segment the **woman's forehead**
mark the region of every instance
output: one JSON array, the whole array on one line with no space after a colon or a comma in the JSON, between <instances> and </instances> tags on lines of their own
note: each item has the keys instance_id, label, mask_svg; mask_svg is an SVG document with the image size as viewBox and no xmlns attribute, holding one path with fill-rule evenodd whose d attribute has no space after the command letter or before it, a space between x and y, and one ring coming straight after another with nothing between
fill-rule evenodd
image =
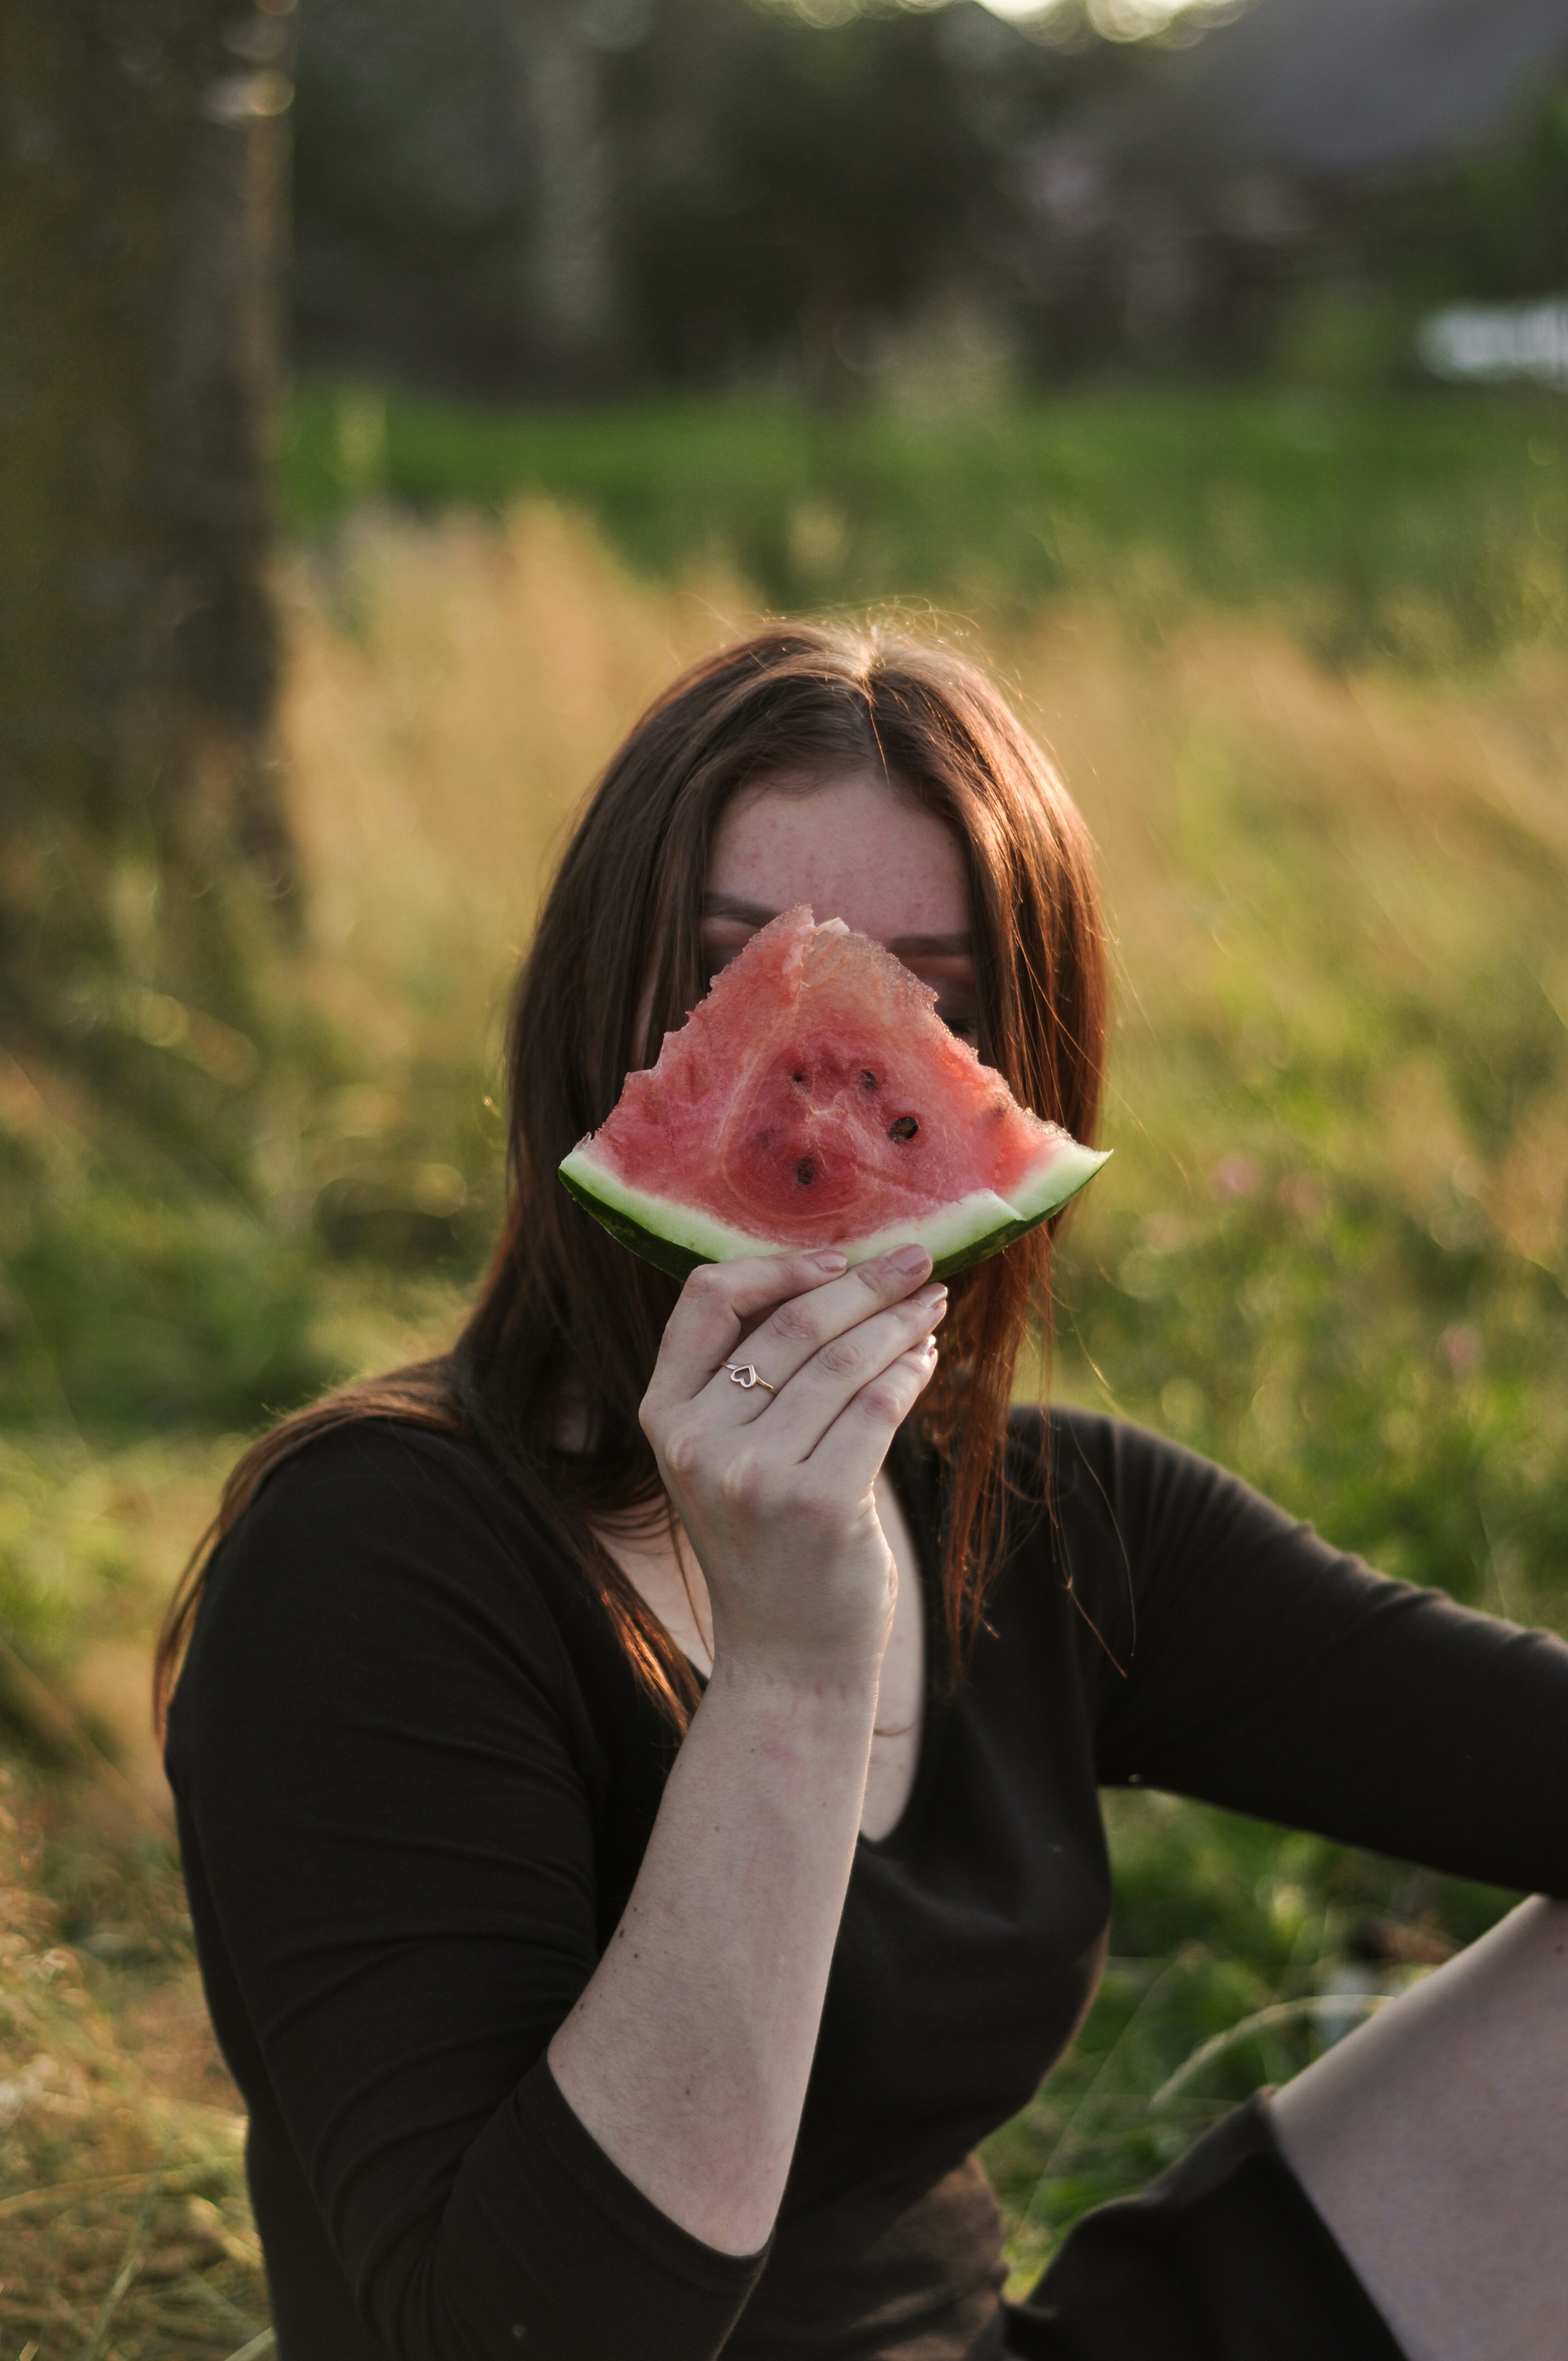
<instances>
[{"instance_id":1,"label":"woman's forehead","mask_svg":"<svg viewBox=\"0 0 1568 2361\"><path fill-rule=\"evenodd\" d=\"M874 773L863 770L819 783L792 776L743 789L729 805L718 829L707 880L709 915L750 924L801 903L808 903L818 919L839 917L851 928L889 944L920 937L940 938L943 950L957 951L970 929L970 902L964 851L943 819Z\"/></svg>"}]
</instances>

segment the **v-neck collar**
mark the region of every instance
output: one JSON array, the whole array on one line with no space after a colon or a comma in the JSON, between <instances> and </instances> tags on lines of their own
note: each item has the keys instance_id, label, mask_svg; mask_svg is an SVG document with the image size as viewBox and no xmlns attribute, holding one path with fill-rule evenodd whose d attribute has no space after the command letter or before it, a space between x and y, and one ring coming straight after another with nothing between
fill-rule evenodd
<instances>
[{"instance_id":1,"label":"v-neck collar","mask_svg":"<svg viewBox=\"0 0 1568 2361\"><path fill-rule=\"evenodd\" d=\"M920 1466L917 1446L908 1430L901 1427L895 1433L885 1465L900 1503L914 1549L919 1583L924 1642L919 1730L914 1772L902 1810L890 1828L877 1838L858 1834L856 1850L875 1857L895 1856L918 1824L932 1781L946 1714L948 1685L936 1677L948 1644L941 1608L940 1567L935 1554L938 1523L932 1502L924 1498L930 1480Z\"/></svg>"}]
</instances>

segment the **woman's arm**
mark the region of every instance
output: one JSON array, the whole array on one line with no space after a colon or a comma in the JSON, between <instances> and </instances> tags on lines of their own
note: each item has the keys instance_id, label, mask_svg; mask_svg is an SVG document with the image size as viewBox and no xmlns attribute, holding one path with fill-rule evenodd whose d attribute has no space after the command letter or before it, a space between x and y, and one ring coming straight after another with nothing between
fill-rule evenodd
<instances>
[{"instance_id":1,"label":"woman's arm","mask_svg":"<svg viewBox=\"0 0 1568 2361\"><path fill-rule=\"evenodd\" d=\"M896 1578L872 1492L894 1433L931 1375L945 1290L922 1286L930 1258L909 1247L848 1273L839 1256L738 1262L697 1271L674 1315L642 1414L667 1486L707 1580L714 1623L715 1673L672 1773L637 1882L614 1939L548 2052L552 2072L575 2114L620 2171L662 2211L703 2243L735 2256L757 2250L768 2238L792 2158L858 1826ZM747 1323L771 1310L743 1354L777 1389L739 1389L727 1374Z\"/></svg>"},{"instance_id":2,"label":"woman's arm","mask_svg":"<svg viewBox=\"0 0 1568 2361\"><path fill-rule=\"evenodd\" d=\"M712 1580L719 1668L662 1798L656 1718L582 1600L475 1451L444 1438L383 1422L328 1436L277 1473L220 1551L171 1714L170 1755L204 1974L221 2038L251 2103L251 2162L283 2336L301 2361L340 2361L357 2332L397 2361L476 2361L524 2345L543 2361L712 2361L748 2297L757 2268L684 2228L748 2136L774 2148L728 2235L761 2241L793 2130L854 1832L871 1712L864 1677L886 1618L888 1569L873 1521L851 1515L852 1543L788 1508L794 1484L830 1510L836 1489L783 1448L816 1379L775 1426L767 1455L745 1437L786 1401L718 1382L729 1424L701 1409L700 1362L661 1433L676 1462L715 1439L727 1484L687 1483L678 1498ZM744 1347L776 1385L815 1356L847 1403L872 1380L861 1410L826 1423L880 1461L894 1404L915 1399L919 1369L890 1377L936 1314L872 1312L868 1283L815 1271L816 1294ZM654 1830L633 1915L652 1896L672 1949L602 1930L606 1849ZM763 1989L784 2019L782 2048L754 2010ZM570 2056L564 2098L544 2055L556 2035ZM761 1301L810 1282L771 1265ZM725 1845L724 1892L701 1884ZM657 2178L667 2148L687 2196ZM734 1890L739 1859L754 1880L747 1906ZM762 1523L750 1557L729 1543ZM596 2017L571 2017L587 1991Z\"/></svg>"},{"instance_id":3,"label":"woman's arm","mask_svg":"<svg viewBox=\"0 0 1568 2361\"><path fill-rule=\"evenodd\" d=\"M1055 1477L1085 1575L1100 1565L1107 1578L1092 1607L1121 1671L1102 1670L1097 1754L1102 1782L1163 1787L1456 1874L1517 1888L1568 1895L1568 1648L1558 1639L1461 1608L1439 1592L1384 1577L1331 1546L1237 1479L1162 1438L1078 1411L1058 1418Z\"/></svg>"}]
</instances>

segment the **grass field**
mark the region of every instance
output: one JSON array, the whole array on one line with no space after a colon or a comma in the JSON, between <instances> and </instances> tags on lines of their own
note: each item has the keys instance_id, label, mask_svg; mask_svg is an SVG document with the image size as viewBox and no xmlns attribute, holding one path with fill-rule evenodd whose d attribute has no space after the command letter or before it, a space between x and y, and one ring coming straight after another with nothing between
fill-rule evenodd
<instances>
[{"instance_id":1,"label":"grass field","mask_svg":"<svg viewBox=\"0 0 1568 2361\"><path fill-rule=\"evenodd\" d=\"M1560 633L1568 616L1568 413L1552 395L1433 389L1353 400L1270 388L1179 392L1127 385L1066 393L1010 412L918 420L883 411L827 414L731 401L521 416L362 390L302 388L291 411L282 471L287 507L299 530L318 533L369 495L435 512L461 501L499 514L521 496L556 500L591 516L630 566L657 578L718 558L773 606L795 610L901 598L1018 620L1051 599L1113 598L1123 620L1157 632L1202 602L1277 622L1332 664L1390 661L1427 674L1486 661L1523 642Z\"/></svg>"},{"instance_id":2,"label":"grass field","mask_svg":"<svg viewBox=\"0 0 1568 2361\"><path fill-rule=\"evenodd\" d=\"M1054 1389L1147 1421L1230 1463L1376 1563L1519 1619L1568 1625L1568 642L1559 626L1558 474L1568 450L1555 411L1440 402L1340 413L1336 423L1255 397L1164 406L1132 395L952 432L730 415L505 422L324 391L302 400L287 478L300 532L286 570L290 786L312 889L303 943L273 979L279 1021L252 1098L261 1190L220 1208L201 1254L82 1146L92 1115L45 1077L0 1069L0 1126L52 1184L47 1208L10 1235L0 1484L0 1682L9 1763L0 1881L0 2354L229 2356L265 2334L266 2305L239 2174L237 2106L205 2036L142 1703L148 1631L242 1429L321 1376L381 1362L448 1333L497 1204L493 1051L508 974L571 805L641 703L679 662L740 630L766 602L828 603L889 592L992 661L1059 757L1101 845L1120 968L1108 1169L1061 1256ZM1242 2092L1295 2071L1328 2034L1489 1923L1505 1897L1155 1795L1114 1800L1118 1902L1106 1982L1074 2051L991 2152L1025 2268L1084 2205L1133 2185ZM1047 483L1063 517L1052 558L1028 522Z\"/></svg>"}]
</instances>

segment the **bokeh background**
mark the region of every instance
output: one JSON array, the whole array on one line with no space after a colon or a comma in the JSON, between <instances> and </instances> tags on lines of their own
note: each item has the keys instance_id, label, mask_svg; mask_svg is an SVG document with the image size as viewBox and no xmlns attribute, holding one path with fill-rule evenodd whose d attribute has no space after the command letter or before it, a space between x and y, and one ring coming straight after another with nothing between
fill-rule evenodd
<instances>
[{"instance_id":1,"label":"bokeh background","mask_svg":"<svg viewBox=\"0 0 1568 2361\"><path fill-rule=\"evenodd\" d=\"M992 662L1059 758L1102 846L1120 968L1107 1173L1068 1235L1051 1385L1211 1451L1379 1565L1524 1621L1568 1621L1568 0L12 0L0 23L0 2354L40 2360L261 2356L271 2333L240 2165L240 2105L206 2035L146 1699L149 1633L241 1439L328 1381L444 1340L483 1256L499 1202L498 1015L564 823L617 736L674 667L769 613L895 612ZM1024 2274L1085 2205L1133 2186L1257 2082L1277 2081L1493 1919L1508 1898L1319 1841L1143 1795L1113 1800L1120 1896L1104 1988L1072 2054L991 2153Z\"/></svg>"}]
</instances>

